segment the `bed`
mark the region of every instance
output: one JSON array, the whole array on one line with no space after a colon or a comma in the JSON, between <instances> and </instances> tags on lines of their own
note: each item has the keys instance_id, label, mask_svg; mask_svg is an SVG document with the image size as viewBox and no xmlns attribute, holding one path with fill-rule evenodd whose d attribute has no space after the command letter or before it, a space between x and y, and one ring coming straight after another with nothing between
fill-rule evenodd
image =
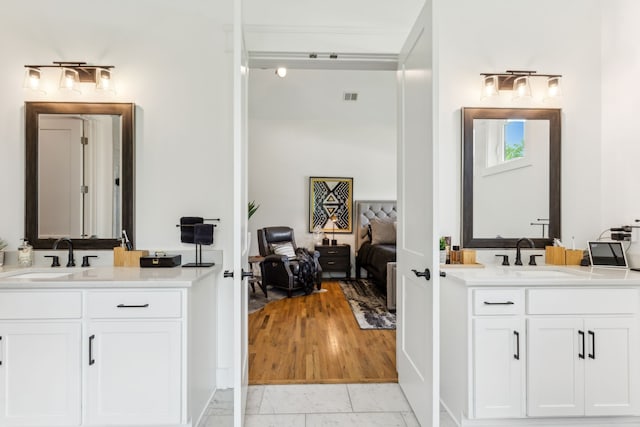
<instances>
[{"instance_id":1,"label":"bed","mask_svg":"<svg viewBox=\"0 0 640 427\"><path fill-rule=\"evenodd\" d=\"M396 223L397 213L395 200L380 201L362 200L356 202L356 278L361 278L362 270L366 271L366 277L371 280L386 294L387 284L387 263L396 261Z\"/></svg>"}]
</instances>

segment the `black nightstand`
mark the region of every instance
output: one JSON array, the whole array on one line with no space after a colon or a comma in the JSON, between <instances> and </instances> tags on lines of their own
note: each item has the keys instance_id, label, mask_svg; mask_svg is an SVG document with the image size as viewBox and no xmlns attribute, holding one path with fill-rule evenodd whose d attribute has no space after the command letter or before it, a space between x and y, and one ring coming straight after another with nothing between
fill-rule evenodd
<instances>
[{"instance_id":1,"label":"black nightstand","mask_svg":"<svg viewBox=\"0 0 640 427\"><path fill-rule=\"evenodd\" d=\"M351 258L350 245L346 244L332 246L330 245L316 245L314 249L320 253L319 262L322 268L323 272L344 272L348 280L350 278L351 266Z\"/></svg>"}]
</instances>

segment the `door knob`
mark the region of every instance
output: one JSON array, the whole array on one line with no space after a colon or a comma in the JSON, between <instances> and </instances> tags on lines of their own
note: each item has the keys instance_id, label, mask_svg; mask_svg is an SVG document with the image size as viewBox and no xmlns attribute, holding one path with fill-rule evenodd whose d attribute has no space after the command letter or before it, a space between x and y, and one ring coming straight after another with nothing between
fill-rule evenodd
<instances>
[{"instance_id":1,"label":"door knob","mask_svg":"<svg viewBox=\"0 0 640 427\"><path fill-rule=\"evenodd\" d=\"M242 279L247 278L253 278L254 276L252 271L246 271L242 270Z\"/></svg>"},{"instance_id":2,"label":"door knob","mask_svg":"<svg viewBox=\"0 0 640 427\"><path fill-rule=\"evenodd\" d=\"M422 272L417 271L416 269L412 269L412 270L417 277L424 277L427 281L430 280L431 274L430 275L430 271L428 268L424 268L426 269Z\"/></svg>"},{"instance_id":3,"label":"door knob","mask_svg":"<svg viewBox=\"0 0 640 427\"><path fill-rule=\"evenodd\" d=\"M224 270L223 277L226 278L233 278L234 276L234 275L233 271Z\"/></svg>"}]
</instances>

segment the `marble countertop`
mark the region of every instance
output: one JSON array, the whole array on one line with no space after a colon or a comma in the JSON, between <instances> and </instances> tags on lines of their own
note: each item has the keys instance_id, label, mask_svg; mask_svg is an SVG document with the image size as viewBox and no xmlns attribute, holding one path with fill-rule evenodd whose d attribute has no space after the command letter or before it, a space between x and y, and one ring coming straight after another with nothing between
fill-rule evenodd
<instances>
[{"instance_id":1,"label":"marble countertop","mask_svg":"<svg viewBox=\"0 0 640 427\"><path fill-rule=\"evenodd\" d=\"M0 289L27 288L127 288L189 287L201 279L220 271L220 265L209 268L184 268L180 267L162 268L116 267L111 266L83 267L68 268L34 267L29 268L5 267L0 268Z\"/></svg>"},{"instance_id":2,"label":"marble countertop","mask_svg":"<svg viewBox=\"0 0 640 427\"><path fill-rule=\"evenodd\" d=\"M469 286L597 286L617 285L622 286L640 286L640 272L623 269L596 267L564 266L552 266L524 267L516 267L488 266L483 269L451 269L443 268L446 273L446 277Z\"/></svg>"}]
</instances>

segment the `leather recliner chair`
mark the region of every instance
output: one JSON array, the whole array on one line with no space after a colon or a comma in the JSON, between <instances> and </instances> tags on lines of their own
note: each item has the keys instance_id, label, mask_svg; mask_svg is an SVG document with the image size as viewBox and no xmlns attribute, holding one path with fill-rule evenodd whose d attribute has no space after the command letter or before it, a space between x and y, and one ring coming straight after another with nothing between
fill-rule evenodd
<instances>
[{"instance_id":1,"label":"leather recliner chair","mask_svg":"<svg viewBox=\"0 0 640 427\"><path fill-rule=\"evenodd\" d=\"M267 227L257 230L257 237L260 255L265 259L260 263L263 285L270 286L286 289L288 298L292 296L294 290L299 289L304 289L307 293L311 293L313 288L309 287L305 288L305 284L300 275L300 266L298 260L294 258L290 259L287 255L280 255L273 252L273 244L291 243L294 251L297 251L293 229L289 227L277 226L279 227ZM318 290L321 289L321 284L322 270L318 260L320 255L318 251L309 251L316 269L316 273L313 280Z\"/></svg>"}]
</instances>

